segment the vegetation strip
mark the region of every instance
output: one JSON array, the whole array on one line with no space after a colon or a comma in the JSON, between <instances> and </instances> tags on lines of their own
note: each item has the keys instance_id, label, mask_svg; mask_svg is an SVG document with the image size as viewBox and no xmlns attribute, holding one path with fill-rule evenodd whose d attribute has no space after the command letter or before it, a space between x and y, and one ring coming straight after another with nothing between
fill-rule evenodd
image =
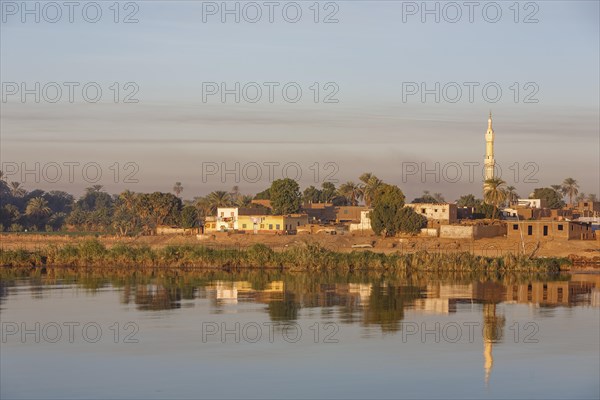
<instances>
[{"instance_id":1,"label":"vegetation strip","mask_svg":"<svg viewBox=\"0 0 600 400\"><path fill-rule=\"evenodd\" d=\"M108 248L95 238L75 245L51 246L32 251L22 250L0 250L0 265L5 267L60 266L91 267L194 267L218 269L231 268L278 268L293 271L312 271L335 270L345 271L362 270L423 271L498 271L557 272L561 269L572 264L568 258L531 258L526 256L509 254L499 257L478 256L467 252L441 253L422 251L406 254L398 252L387 254L364 251L355 251L348 253L335 252L327 249L317 243L307 243L278 252L263 244L256 244L246 249L219 249L198 245L184 245L170 246L160 249L153 249L148 246L118 244Z\"/></svg>"}]
</instances>

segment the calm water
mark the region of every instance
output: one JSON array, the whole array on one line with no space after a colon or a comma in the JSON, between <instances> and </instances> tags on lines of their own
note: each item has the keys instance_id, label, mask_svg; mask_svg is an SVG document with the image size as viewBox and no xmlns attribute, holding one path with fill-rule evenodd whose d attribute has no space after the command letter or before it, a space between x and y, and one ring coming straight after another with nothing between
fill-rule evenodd
<instances>
[{"instance_id":1,"label":"calm water","mask_svg":"<svg viewBox=\"0 0 600 400\"><path fill-rule=\"evenodd\" d=\"M3 277L0 287L2 333L1 354L1 398L541 398L600 398L600 275L578 274L551 277L527 276L417 276L402 278L377 275L318 275L254 272L232 273L140 271L136 273L115 271L83 272L56 270L34 276Z\"/></svg>"}]
</instances>

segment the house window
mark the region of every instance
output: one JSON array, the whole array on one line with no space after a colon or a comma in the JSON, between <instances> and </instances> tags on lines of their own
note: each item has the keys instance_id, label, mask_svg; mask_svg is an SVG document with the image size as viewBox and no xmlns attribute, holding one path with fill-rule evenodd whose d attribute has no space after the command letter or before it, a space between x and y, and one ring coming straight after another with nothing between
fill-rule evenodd
<instances>
[{"instance_id":1,"label":"house window","mask_svg":"<svg viewBox=\"0 0 600 400\"><path fill-rule=\"evenodd\" d=\"M422 208L421 211L422 214L425 214L426 213L426 209L424 208Z\"/></svg>"},{"instance_id":2,"label":"house window","mask_svg":"<svg viewBox=\"0 0 600 400\"><path fill-rule=\"evenodd\" d=\"M438 210L439 209L434 209L434 213L435 211L437 214Z\"/></svg>"},{"instance_id":3,"label":"house window","mask_svg":"<svg viewBox=\"0 0 600 400\"><path fill-rule=\"evenodd\" d=\"M221 217L224 217L224 212L221 212Z\"/></svg>"},{"instance_id":4,"label":"house window","mask_svg":"<svg viewBox=\"0 0 600 400\"><path fill-rule=\"evenodd\" d=\"M272 230L273 228L273 224L269 224L269 230Z\"/></svg>"},{"instance_id":5,"label":"house window","mask_svg":"<svg viewBox=\"0 0 600 400\"><path fill-rule=\"evenodd\" d=\"M533 227L532 225L528 225L528 235L531 236L533 232Z\"/></svg>"},{"instance_id":6,"label":"house window","mask_svg":"<svg viewBox=\"0 0 600 400\"><path fill-rule=\"evenodd\" d=\"M518 230L518 224L513 224L513 230Z\"/></svg>"},{"instance_id":7,"label":"house window","mask_svg":"<svg viewBox=\"0 0 600 400\"><path fill-rule=\"evenodd\" d=\"M264 224L260 224L260 228L263 229L264 229Z\"/></svg>"},{"instance_id":8,"label":"house window","mask_svg":"<svg viewBox=\"0 0 600 400\"><path fill-rule=\"evenodd\" d=\"M297 226L300 226L300 222L298 220L297 222Z\"/></svg>"},{"instance_id":9,"label":"house window","mask_svg":"<svg viewBox=\"0 0 600 400\"><path fill-rule=\"evenodd\" d=\"M245 224L243 224L242 227L244 229L246 229L247 225Z\"/></svg>"},{"instance_id":10,"label":"house window","mask_svg":"<svg viewBox=\"0 0 600 400\"><path fill-rule=\"evenodd\" d=\"M276 230L280 230L280 224L276 224Z\"/></svg>"},{"instance_id":11,"label":"house window","mask_svg":"<svg viewBox=\"0 0 600 400\"><path fill-rule=\"evenodd\" d=\"M563 224L558 224L558 229L559 231L563 231Z\"/></svg>"},{"instance_id":12,"label":"house window","mask_svg":"<svg viewBox=\"0 0 600 400\"><path fill-rule=\"evenodd\" d=\"M545 225L543 227L543 236L548 236L548 227L549 226Z\"/></svg>"}]
</instances>

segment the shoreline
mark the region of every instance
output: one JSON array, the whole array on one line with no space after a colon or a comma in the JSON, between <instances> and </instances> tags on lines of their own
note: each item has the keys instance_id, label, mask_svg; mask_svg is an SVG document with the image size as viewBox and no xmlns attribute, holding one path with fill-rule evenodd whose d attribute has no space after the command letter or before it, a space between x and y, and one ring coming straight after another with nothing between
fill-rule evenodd
<instances>
[{"instance_id":1,"label":"shoreline","mask_svg":"<svg viewBox=\"0 0 600 400\"><path fill-rule=\"evenodd\" d=\"M63 245L47 244L36 249L0 249L0 265L4 267L96 267L119 266L127 268L142 267L225 269L276 269L290 271L324 271L337 270L342 271L373 270L402 272L425 271L490 271L495 272L514 271L537 272L556 272L570 270L574 265L573 261L564 257L535 257L508 253L497 256L477 255L466 251L436 252L421 250L410 252L375 252L370 249L356 249L350 252L334 251L316 242L301 242L283 249L274 249L264 244L256 243L248 247L226 247L216 248L200 243L193 245L170 245L160 248L153 248L145 244L118 243L109 247L96 238Z\"/></svg>"}]
</instances>

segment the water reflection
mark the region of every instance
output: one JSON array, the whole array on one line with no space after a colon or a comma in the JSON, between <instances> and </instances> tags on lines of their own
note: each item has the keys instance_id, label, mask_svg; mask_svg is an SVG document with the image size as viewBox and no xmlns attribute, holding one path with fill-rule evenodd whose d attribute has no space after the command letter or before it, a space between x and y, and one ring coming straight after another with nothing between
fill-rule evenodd
<instances>
[{"instance_id":1,"label":"water reflection","mask_svg":"<svg viewBox=\"0 0 600 400\"><path fill-rule=\"evenodd\" d=\"M378 273L344 274L326 273L321 274L287 273L276 271L242 271L234 272L195 270L142 270L104 269L89 270L56 268L52 269L18 270L2 270L0 277L0 307L4 308L10 296L25 295L36 301L52 300L50 291L66 288L77 291L76 296L95 296L104 291L116 293L121 304L132 306L142 314L181 309L183 303L187 307L203 306L202 314L234 314L253 304L251 311L265 316L271 321L284 324L300 321L308 315L314 315L317 319L365 328L360 337L372 337L383 334L399 337L405 328L407 314L414 320L426 320L432 316L436 320L465 322L454 314L469 313L469 317L476 316L482 361L483 383L488 386L494 370L494 352L499 344L514 338L514 315L509 323L505 314L510 306L522 304L529 307L532 316L545 318L564 317L575 307L600 307L600 274L578 273L549 276L529 275L463 275L425 274L405 276L394 276Z\"/></svg>"},{"instance_id":2,"label":"water reflection","mask_svg":"<svg viewBox=\"0 0 600 400\"><path fill-rule=\"evenodd\" d=\"M533 304L551 315L552 308L582 305L600 307L600 274L585 273L535 277L514 275L494 277L486 276L441 276L432 274L404 277L396 277L379 274L324 274L284 273L268 271L226 272L217 271L131 270L107 269L86 271L56 268L30 271L27 275L21 270L3 270L0 282L0 304L15 290L26 288L34 299L44 299L44 292L60 285L73 284L91 294L105 288L115 287L119 289L120 301L124 304L135 304L140 311L170 310L180 308L182 300L207 299L211 301L213 312L217 313L240 303L252 303L263 304L272 321L292 321L297 319L299 311L304 308L336 308L343 323L360 323L365 326L379 326L384 333L398 331L406 309L441 315L456 313L460 304L482 304L484 323L491 328L486 337L493 342L501 340L503 319L496 315L496 304Z\"/></svg>"}]
</instances>

